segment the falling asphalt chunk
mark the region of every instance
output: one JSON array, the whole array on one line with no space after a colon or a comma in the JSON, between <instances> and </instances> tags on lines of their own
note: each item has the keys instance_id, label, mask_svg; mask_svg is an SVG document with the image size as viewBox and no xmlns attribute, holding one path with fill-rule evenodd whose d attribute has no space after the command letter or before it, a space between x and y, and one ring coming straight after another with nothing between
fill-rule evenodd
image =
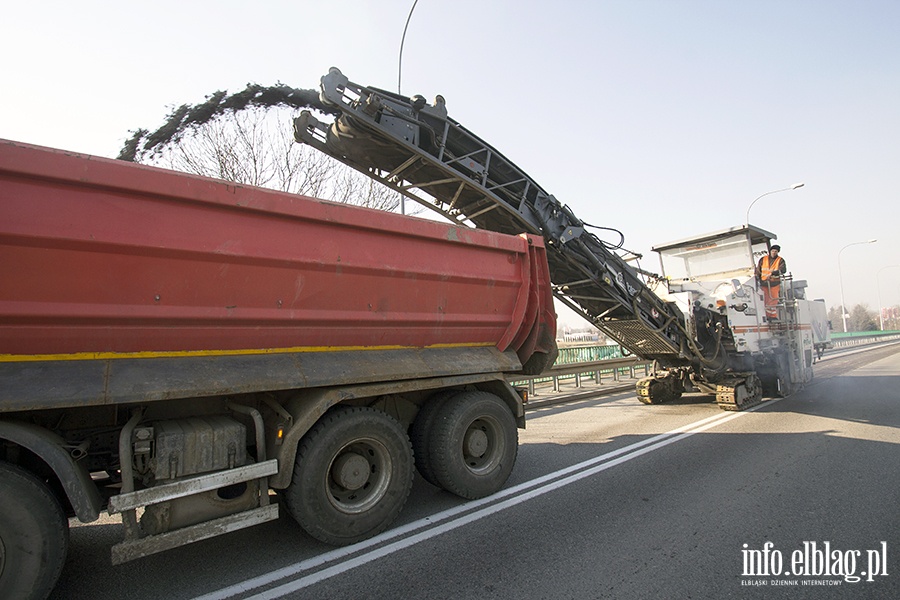
<instances>
[{"instance_id":1,"label":"falling asphalt chunk","mask_svg":"<svg viewBox=\"0 0 900 600\"><path fill-rule=\"evenodd\" d=\"M292 88L279 83L273 86L263 86L256 84L248 84L244 90L228 95L226 91L219 90L208 96L205 102L192 106L185 104L176 108L171 112L162 126L153 132L143 129L132 131L132 135L124 144L117 158L121 160L135 162L145 155L158 153L170 143L178 141L183 134L190 129L204 124L229 112L238 112L246 109L285 106L293 108L310 108L326 113L335 114L337 110L322 103L316 90Z\"/></svg>"}]
</instances>

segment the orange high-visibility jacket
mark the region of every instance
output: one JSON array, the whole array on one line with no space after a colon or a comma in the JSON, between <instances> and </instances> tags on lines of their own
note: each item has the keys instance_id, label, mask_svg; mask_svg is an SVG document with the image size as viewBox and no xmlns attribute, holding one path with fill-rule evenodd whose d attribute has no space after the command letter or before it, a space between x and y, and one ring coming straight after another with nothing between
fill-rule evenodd
<instances>
[{"instance_id":1,"label":"orange high-visibility jacket","mask_svg":"<svg viewBox=\"0 0 900 600\"><path fill-rule=\"evenodd\" d=\"M759 263L760 280L764 281L768 281L771 279L773 284L774 283L780 282L780 275L786 271L786 265L784 260L779 256L772 260L769 254L763 256Z\"/></svg>"}]
</instances>

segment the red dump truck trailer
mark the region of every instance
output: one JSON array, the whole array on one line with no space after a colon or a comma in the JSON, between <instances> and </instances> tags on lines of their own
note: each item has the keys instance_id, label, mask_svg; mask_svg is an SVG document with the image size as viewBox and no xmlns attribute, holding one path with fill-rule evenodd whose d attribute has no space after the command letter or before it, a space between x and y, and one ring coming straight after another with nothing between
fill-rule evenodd
<instances>
[{"instance_id":1,"label":"red dump truck trailer","mask_svg":"<svg viewBox=\"0 0 900 600\"><path fill-rule=\"evenodd\" d=\"M524 427L523 398L506 380L508 373L537 373L555 360L555 322L545 246L541 237L504 235L9 141L0 141L0 590L10 599L47 596L64 564L69 517L91 523L104 511L123 516L124 540L111 549L114 564L277 518L280 505L313 537L335 545L353 543L386 529L404 506L416 467L426 480L466 499L488 495L503 487L516 458L517 427Z\"/></svg>"}]
</instances>

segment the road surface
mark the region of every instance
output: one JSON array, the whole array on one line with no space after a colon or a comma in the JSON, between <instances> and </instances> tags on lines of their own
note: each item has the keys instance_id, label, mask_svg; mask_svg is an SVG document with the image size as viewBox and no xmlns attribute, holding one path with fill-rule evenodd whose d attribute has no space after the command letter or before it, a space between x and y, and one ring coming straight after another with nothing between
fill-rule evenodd
<instances>
[{"instance_id":1,"label":"road surface","mask_svg":"<svg viewBox=\"0 0 900 600\"><path fill-rule=\"evenodd\" d=\"M841 356L817 365L817 378L800 393L739 413L722 412L708 396L691 395L669 405L643 406L629 392L543 407L529 412L527 430L521 432L518 462L506 490L488 499L465 503L418 478L397 527L355 547L334 549L310 540L286 515L278 521L116 567L109 565L109 547L120 539L120 525L110 522L72 527L70 559L53 597L61 599L168 598L314 598L318 599L379 598L618 598L900 598L900 345Z\"/></svg>"}]
</instances>

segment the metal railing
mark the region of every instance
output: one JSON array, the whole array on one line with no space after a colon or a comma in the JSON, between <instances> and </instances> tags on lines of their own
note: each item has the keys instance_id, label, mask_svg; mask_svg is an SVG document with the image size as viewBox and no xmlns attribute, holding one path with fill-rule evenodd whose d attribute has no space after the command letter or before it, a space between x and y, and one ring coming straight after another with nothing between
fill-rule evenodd
<instances>
[{"instance_id":1,"label":"metal railing","mask_svg":"<svg viewBox=\"0 0 900 600\"><path fill-rule=\"evenodd\" d=\"M574 383L575 388L581 388L586 378L590 378L592 384L600 385L610 380L614 383L619 383L626 375L631 379L637 379L638 372L642 372L641 376L649 376L652 368L652 361L644 360L633 355L621 357L621 348L617 346L587 346L566 348L566 353L561 352L556 365L538 376L516 376L510 379L510 383L515 386L527 386L529 397L534 396L538 385L551 382L553 393L559 393L563 384L570 381ZM834 337L831 341L833 349L896 341L900 340L900 332L872 332L867 334L857 333ZM617 357L578 362L562 362L585 356L598 354Z\"/></svg>"},{"instance_id":2,"label":"metal railing","mask_svg":"<svg viewBox=\"0 0 900 600\"><path fill-rule=\"evenodd\" d=\"M860 332L848 334L832 334L830 345L831 348L844 348L869 344L900 340L900 333L896 332L873 332L861 333Z\"/></svg>"},{"instance_id":3,"label":"metal railing","mask_svg":"<svg viewBox=\"0 0 900 600\"><path fill-rule=\"evenodd\" d=\"M648 376L653 362L633 356L605 359L595 361L556 365L549 370L538 376L517 376L509 382L513 385L528 385L529 396L534 396L537 384L552 382L553 392L559 392L561 388L561 382L565 380L573 380L576 388L580 388L585 377L591 378L593 383L599 385L604 383L604 379L610 379L614 382L619 382L625 373L632 379L636 379L638 370L643 370L643 376Z\"/></svg>"}]
</instances>

